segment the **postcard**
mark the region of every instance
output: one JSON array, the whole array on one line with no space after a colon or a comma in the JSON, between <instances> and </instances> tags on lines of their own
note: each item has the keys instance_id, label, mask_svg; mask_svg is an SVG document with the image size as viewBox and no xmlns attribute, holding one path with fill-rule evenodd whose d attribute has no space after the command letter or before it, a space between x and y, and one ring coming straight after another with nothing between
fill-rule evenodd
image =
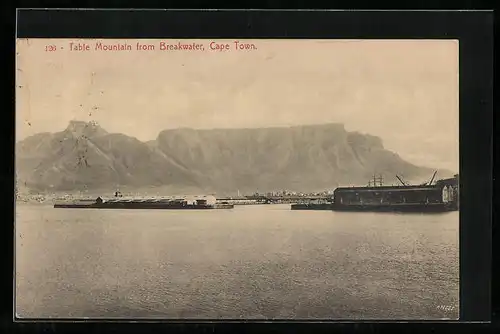
<instances>
[{"instance_id":1,"label":"postcard","mask_svg":"<svg viewBox=\"0 0 500 334\"><path fill-rule=\"evenodd\" d=\"M16 103L15 310L18 318L172 319L393 320L458 319L459 308L458 40L186 39L21 39L16 41Z\"/></svg>"}]
</instances>

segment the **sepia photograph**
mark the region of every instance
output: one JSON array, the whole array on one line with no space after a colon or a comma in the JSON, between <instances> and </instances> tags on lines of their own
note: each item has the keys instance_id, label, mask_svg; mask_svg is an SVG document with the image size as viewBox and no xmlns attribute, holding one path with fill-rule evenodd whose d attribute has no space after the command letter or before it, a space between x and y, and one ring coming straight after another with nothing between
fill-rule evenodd
<instances>
[{"instance_id":1,"label":"sepia photograph","mask_svg":"<svg viewBox=\"0 0 500 334\"><path fill-rule=\"evenodd\" d=\"M15 239L15 311L17 319L49 319L303 320L457 320L459 313L459 41L450 39L358 39L78 39L20 38L16 39Z\"/></svg>"}]
</instances>

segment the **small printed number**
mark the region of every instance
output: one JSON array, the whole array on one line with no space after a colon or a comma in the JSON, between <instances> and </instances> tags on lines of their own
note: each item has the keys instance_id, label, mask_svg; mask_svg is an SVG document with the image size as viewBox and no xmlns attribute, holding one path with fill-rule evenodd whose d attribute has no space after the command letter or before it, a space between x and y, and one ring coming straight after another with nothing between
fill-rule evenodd
<instances>
[{"instance_id":1,"label":"small printed number","mask_svg":"<svg viewBox=\"0 0 500 334\"><path fill-rule=\"evenodd\" d=\"M456 308L453 306L440 305L437 307L439 310L448 311L452 311Z\"/></svg>"},{"instance_id":2,"label":"small printed number","mask_svg":"<svg viewBox=\"0 0 500 334\"><path fill-rule=\"evenodd\" d=\"M45 51L49 52L56 51L57 49L55 45L48 45L45 47Z\"/></svg>"}]
</instances>

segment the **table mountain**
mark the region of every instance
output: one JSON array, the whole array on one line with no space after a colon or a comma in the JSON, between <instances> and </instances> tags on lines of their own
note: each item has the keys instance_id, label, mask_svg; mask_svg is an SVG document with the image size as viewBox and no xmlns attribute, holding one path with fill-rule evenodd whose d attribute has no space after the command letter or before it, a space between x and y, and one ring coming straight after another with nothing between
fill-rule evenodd
<instances>
[{"instance_id":1,"label":"table mountain","mask_svg":"<svg viewBox=\"0 0 500 334\"><path fill-rule=\"evenodd\" d=\"M313 125L277 128L196 130L185 128L161 131L156 140L147 143L123 134L109 133L95 123L72 121L65 130L57 133L40 133L18 142L16 146L16 163L18 179L29 188L38 190L71 191L90 189L108 189L113 192L117 187L139 188L168 186L172 189L197 189L204 192L248 192L278 190L315 191L330 189L339 185L365 185L374 173L381 174L388 183L396 182L395 174L403 175L407 180L427 180L433 174L431 169L414 165L403 160L396 154L385 149L380 138L369 135L346 131L341 124ZM442 171L437 176L449 176L452 172Z\"/></svg>"}]
</instances>

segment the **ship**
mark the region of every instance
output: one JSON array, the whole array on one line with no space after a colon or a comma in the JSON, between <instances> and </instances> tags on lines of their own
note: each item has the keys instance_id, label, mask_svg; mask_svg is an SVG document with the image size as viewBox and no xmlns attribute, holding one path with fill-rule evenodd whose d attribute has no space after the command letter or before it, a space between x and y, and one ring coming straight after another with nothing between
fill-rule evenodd
<instances>
[{"instance_id":1,"label":"ship","mask_svg":"<svg viewBox=\"0 0 500 334\"><path fill-rule=\"evenodd\" d=\"M125 199L115 195L115 198L105 199L98 197L94 200L80 200L68 202L56 203L54 204L54 208L88 209L154 209L177 210L198 210L221 209L230 209L234 208L234 205L217 203L211 204L205 199L197 199L193 201L189 201L185 199L157 199L153 198L149 199Z\"/></svg>"},{"instance_id":2,"label":"ship","mask_svg":"<svg viewBox=\"0 0 500 334\"><path fill-rule=\"evenodd\" d=\"M333 204L331 203L296 203L291 205L291 210L332 210L333 208Z\"/></svg>"},{"instance_id":3,"label":"ship","mask_svg":"<svg viewBox=\"0 0 500 334\"><path fill-rule=\"evenodd\" d=\"M395 175L402 185L390 186L386 186L382 184L382 177L376 178L366 186L362 187L339 187L334 190L332 210L337 211L351 211L358 212L362 211L383 212L404 212L427 213L438 213L452 211L456 211L459 209L458 182L458 173L452 178L438 180L433 184L437 171L434 173L430 181L419 185L412 185L405 182L400 176Z\"/></svg>"},{"instance_id":4,"label":"ship","mask_svg":"<svg viewBox=\"0 0 500 334\"><path fill-rule=\"evenodd\" d=\"M323 201L314 201L298 203L295 203L291 205L291 210L332 210L333 208L333 204L330 200L327 200Z\"/></svg>"}]
</instances>

